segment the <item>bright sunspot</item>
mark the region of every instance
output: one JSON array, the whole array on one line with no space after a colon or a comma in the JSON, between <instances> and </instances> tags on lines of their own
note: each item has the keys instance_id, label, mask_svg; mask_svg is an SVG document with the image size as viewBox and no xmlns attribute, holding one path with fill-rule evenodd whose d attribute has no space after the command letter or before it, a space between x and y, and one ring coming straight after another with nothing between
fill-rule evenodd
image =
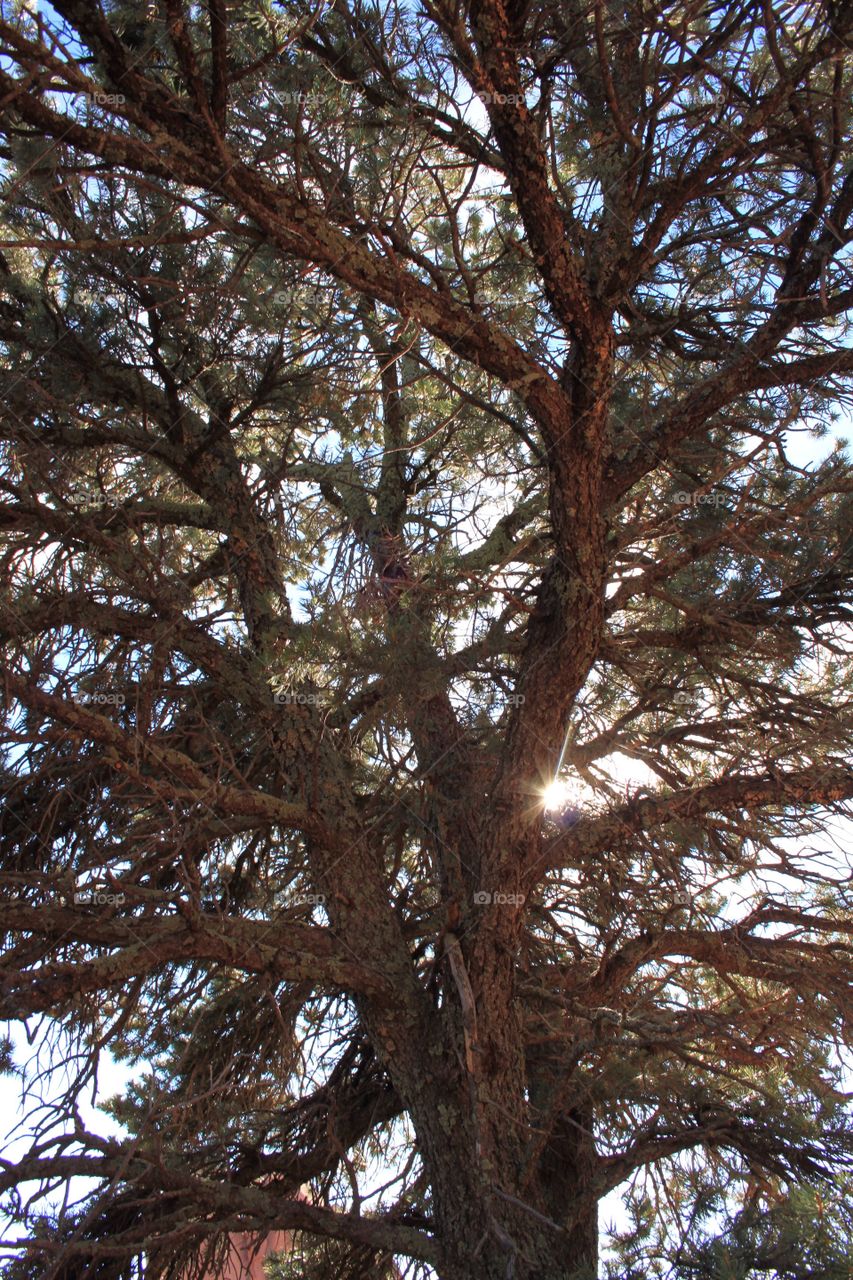
<instances>
[{"instance_id":1,"label":"bright sunspot","mask_svg":"<svg viewBox=\"0 0 853 1280\"><path fill-rule=\"evenodd\" d=\"M569 802L572 791L571 784L564 780L555 779L544 788L544 808L549 811L564 808Z\"/></svg>"},{"instance_id":2,"label":"bright sunspot","mask_svg":"<svg viewBox=\"0 0 853 1280\"><path fill-rule=\"evenodd\" d=\"M648 766L619 752L614 752L596 761L596 770L609 786L629 791L639 787L654 788L657 784L657 778ZM542 789L544 809L549 812L561 811L570 808L595 809L599 800L594 789L579 776L557 776Z\"/></svg>"}]
</instances>

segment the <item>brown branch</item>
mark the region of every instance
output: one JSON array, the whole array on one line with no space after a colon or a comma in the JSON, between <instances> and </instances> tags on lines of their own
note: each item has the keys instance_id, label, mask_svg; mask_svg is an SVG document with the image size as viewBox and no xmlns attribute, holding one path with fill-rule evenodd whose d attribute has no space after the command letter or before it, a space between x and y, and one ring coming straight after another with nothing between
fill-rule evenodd
<instances>
[{"instance_id":1,"label":"brown branch","mask_svg":"<svg viewBox=\"0 0 853 1280\"><path fill-rule=\"evenodd\" d=\"M835 762L802 769L763 775L735 775L701 786L658 796L642 796L600 817L583 819L570 831L549 841L538 869L540 875L545 866L557 869L590 859L597 854L631 843L635 837L674 821L699 820L708 813L737 811L753 808L784 808L793 804L826 805L853 798L853 768Z\"/></svg>"},{"instance_id":2,"label":"brown branch","mask_svg":"<svg viewBox=\"0 0 853 1280\"><path fill-rule=\"evenodd\" d=\"M142 786L159 795L178 796L191 803L201 803L215 813L257 818L259 822L271 822L283 827L322 836L324 829L316 813L305 806L287 802L259 790L244 790L210 777L185 754L158 742L126 733L110 720L78 704L45 692L22 677L9 672L5 676L7 686L24 704L38 709L83 737L106 745L104 760L115 773L134 777ZM157 769L163 769L175 782L164 782ZM149 773L141 772L145 766L155 768Z\"/></svg>"},{"instance_id":3,"label":"brown branch","mask_svg":"<svg viewBox=\"0 0 853 1280\"><path fill-rule=\"evenodd\" d=\"M380 972L358 963L336 940L329 930L280 922L265 923L187 913L167 919L86 914L85 908L60 906L30 907L14 900L0 903L0 919L5 930L34 938L47 953L58 947L112 948L114 953L77 961L41 963L11 973L9 955L0 982L0 1017L23 1019L75 1000L81 995L121 987L137 976L152 975L165 965L206 961L270 977L275 981L306 981L353 993L389 996L389 985ZM126 896L131 903L135 895L129 886Z\"/></svg>"}]
</instances>

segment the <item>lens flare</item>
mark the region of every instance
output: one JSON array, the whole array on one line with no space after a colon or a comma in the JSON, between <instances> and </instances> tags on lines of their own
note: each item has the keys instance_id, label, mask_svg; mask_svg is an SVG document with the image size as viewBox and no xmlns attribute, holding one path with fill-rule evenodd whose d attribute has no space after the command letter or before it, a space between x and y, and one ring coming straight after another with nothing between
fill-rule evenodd
<instances>
[{"instance_id":1,"label":"lens flare","mask_svg":"<svg viewBox=\"0 0 853 1280\"><path fill-rule=\"evenodd\" d=\"M569 805L573 798L574 790L571 784L565 780L559 779L554 779L544 789L543 795L544 799L544 807L547 811L560 810Z\"/></svg>"}]
</instances>

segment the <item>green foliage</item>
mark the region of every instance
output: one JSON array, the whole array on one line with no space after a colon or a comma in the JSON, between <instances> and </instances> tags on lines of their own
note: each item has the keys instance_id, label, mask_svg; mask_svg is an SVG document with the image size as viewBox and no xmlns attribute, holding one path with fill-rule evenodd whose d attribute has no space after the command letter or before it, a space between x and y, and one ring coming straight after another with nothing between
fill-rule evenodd
<instances>
[{"instance_id":1,"label":"green foliage","mask_svg":"<svg viewBox=\"0 0 853 1280\"><path fill-rule=\"evenodd\" d=\"M398 1274L392 1260L373 1254L370 1250L355 1248L334 1240L317 1240L297 1234L291 1253L281 1254L267 1262L264 1269L268 1280L327 1280L332 1276L345 1280L395 1280Z\"/></svg>"},{"instance_id":2,"label":"green foliage","mask_svg":"<svg viewBox=\"0 0 853 1280\"><path fill-rule=\"evenodd\" d=\"M679 1197L682 1208L678 1222L670 1222L645 1198L632 1220L631 1228L615 1236L613 1255L605 1264L605 1280L637 1280L641 1277L666 1277L670 1280L771 1280L848 1280L853 1233L849 1180L842 1178L817 1186L806 1183L771 1185L753 1180L746 1187L722 1188L708 1170L704 1181ZM673 1179L681 1179L683 1170L673 1170Z\"/></svg>"}]
</instances>

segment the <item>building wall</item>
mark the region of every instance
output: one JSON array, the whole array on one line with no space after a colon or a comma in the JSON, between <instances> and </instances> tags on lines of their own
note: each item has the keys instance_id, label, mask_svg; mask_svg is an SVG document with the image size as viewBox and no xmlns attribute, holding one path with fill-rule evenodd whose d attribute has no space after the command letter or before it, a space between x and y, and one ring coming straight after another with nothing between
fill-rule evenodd
<instances>
[{"instance_id":1,"label":"building wall","mask_svg":"<svg viewBox=\"0 0 853 1280\"><path fill-rule=\"evenodd\" d=\"M291 1233L282 1231L273 1231L258 1244L258 1235L246 1233L231 1233L231 1249L225 1270L215 1272L210 1270L205 1273L203 1280L267 1280L263 1268L264 1261L272 1254L285 1251L290 1247ZM401 1272L395 1267L392 1275L402 1280Z\"/></svg>"},{"instance_id":2,"label":"building wall","mask_svg":"<svg viewBox=\"0 0 853 1280\"><path fill-rule=\"evenodd\" d=\"M275 1231L271 1233L258 1245L258 1235L243 1233L233 1233L231 1237L231 1249L225 1270L215 1273L209 1270L203 1280L266 1280L263 1268L264 1261L272 1254L285 1250L289 1247L290 1236L288 1232Z\"/></svg>"}]
</instances>

